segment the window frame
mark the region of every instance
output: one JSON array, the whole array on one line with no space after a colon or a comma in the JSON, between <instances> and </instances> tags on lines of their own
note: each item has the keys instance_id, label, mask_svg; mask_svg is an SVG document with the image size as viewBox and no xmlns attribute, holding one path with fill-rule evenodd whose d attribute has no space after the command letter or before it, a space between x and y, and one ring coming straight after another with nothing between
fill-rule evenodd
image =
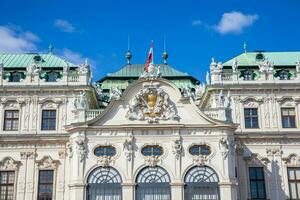
<instances>
[{"instance_id":1,"label":"window frame","mask_svg":"<svg viewBox=\"0 0 300 200\"><path fill-rule=\"evenodd\" d=\"M248 166L248 176L249 190L249 194L250 198L248 199L255 200L263 200L267 199L267 189L265 173L265 168L262 166ZM264 190L264 197L262 198L257 197L259 196L258 190L256 190L256 192L257 198L253 198L252 195L251 182L254 181L255 181L256 185L256 188L258 188L258 182L261 181L263 182ZM262 179L258 179L257 176L257 171L256 172L255 170L256 178L254 179L252 179L250 174L250 170L251 168L255 168L256 170L258 169L262 169L261 170L263 174Z\"/></svg>"},{"instance_id":2,"label":"window frame","mask_svg":"<svg viewBox=\"0 0 300 200\"><path fill-rule=\"evenodd\" d=\"M20 121L20 111L17 109L5 109L3 115L3 126L2 130L5 131L19 131ZM16 129L12 129L13 125L12 127L13 123L11 123L10 128L11 129L6 129L7 120L12 121L12 122L17 121L17 127ZM7 112L17 112L18 116L18 118L14 117L8 118L6 116Z\"/></svg>"},{"instance_id":3,"label":"window frame","mask_svg":"<svg viewBox=\"0 0 300 200\"><path fill-rule=\"evenodd\" d=\"M192 145L188 148L188 150L189 154L193 156L207 156L211 154L212 152L211 147L209 145L203 144L194 144ZM206 147L208 149L208 153L204 153L202 149L204 148L202 147ZM194 154L193 155L192 150L193 148L197 148L198 151Z\"/></svg>"},{"instance_id":4,"label":"window frame","mask_svg":"<svg viewBox=\"0 0 300 200\"><path fill-rule=\"evenodd\" d=\"M163 147L159 145L155 145L149 144L150 145L146 145L141 148L141 154L146 157L151 156L159 156L159 157L163 155L164 153L164 149ZM154 152L154 148L159 148L161 152L161 154L159 155L155 155ZM151 150L150 154L146 154L144 153L144 149L145 149L147 148L151 148Z\"/></svg>"},{"instance_id":5,"label":"window frame","mask_svg":"<svg viewBox=\"0 0 300 200\"><path fill-rule=\"evenodd\" d=\"M259 109L256 107L245 107L244 110L244 125L245 129L258 129L260 128L259 117ZM256 110L257 126L258 127L254 127L253 124L253 118L255 118L255 115L252 114L253 111L251 111L255 109ZM249 118L250 122L250 127L247 127L246 119ZM249 110L249 116L246 116L246 110Z\"/></svg>"},{"instance_id":6,"label":"window frame","mask_svg":"<svg viewBox=\"0 0 300 200\"><path fill-rule=\"evenodd\" d=\"M292 128L297 128L296 110L294 107L282 107L280 108L281 118L281 124L282 128L289 128L287 129ZM291 122L290 117L293 116L294 118L294 125L296 126L292 127L291 127L291 123L289 122ZM284 117L287 117L288 121L288 126L284 126ZM283 110L288 110L288 115L283 115ZM292 109L294 113L294 115L291 115L289 114Z\"/></svg>"},{"instance_id":7,"label":"window frame","mask_svg":"<svg viewBox=\"0 0 300 200\"><path fill-rule=\"evenodd\" d=\"M11 72L8 80L10 81L8 82L18 83L16 82L21 82L22 76L20 72L14 71L15 72ZM18 80L17 78L18 81L13 81L16 80L12 77L17 76L18 76Z\"/></svg>"},{"instance_id":8,"label":"window frame","mask_svg":"<svg viewBox=\"0 0 300 200\"><path fill-rule=\"evenodd\" d=\"M0 171L0 174L5 173L8 175L9 173L13 172L14 177L13 178L13 183L9 183L9 179L7 175L7 179L5 184L1 183L1 180L0 183L0 191L2 187L5 187L6 195L4 199L2 200L9 200L7 195L8 193L8 187L11 186L12 186L13 190L13 195L12 199L14 200L16 195L16 189L15 189L17 184L15 184L16 182L16 177L17 175L16 170L2 170L4 171ZM1 195L0 197L1 199Z\"/></svg>"},{"instance_id":9,"label":"window frame","mask_svg":"<svg viewBox=\"0 0 300 200\"><path fill-rule=\"evenodd\" d=\"M41 127L40 125L41 131L56 131L57 129L57 109L42 109L41 114ZM45 112L55 112L55 118L53 118L51 116L51 114L48 114L47 118L43 118L44 111ZM54 129L50 129L51 126L49 125L52 123L50 123L52 119L54 119L55 124ZM47 120L48 125L46 130L43 125L44 124L44 120Z\"/></svg>"},{"instance_id":10,"label":"window frame","mask_svg":"<svg viewBox=\"0 0 300 200\"><path fill-rule=\"evenodd\" d=\"M37 200L41 200L45 199L45 197L44 197L41 199L39 198L40 190L40 186L42 185L46 185L46 188L47 190L49 185L52 186L51 200L54 200L55 188L55 170L53 169L39 169L38 173L38 177L36 178L38 178L37 191ZM41 171L46 172L44 171L51 172L52 172L52 182L46 182L41 183L40 178L40 173ZM47 173L46 180L48 181L48 175Z\"/></svg>"},{"instance_id":11,"label":"window frame","mask_svg":"<svg viewBox=\"0 0 300 200\"><path fill-rule=\"evenodd\" d=\"M117 149L112 145L99 145L95 147L93 151L93 152L96 157L105 157L103 156L113 157L117 155ZM98 155L96 154L96 150L98 149L101 148L105 149L104 152L104 154L102 155ZM108 149L110 148L114 150L114 154L112 155L108 155L107 150Z\"/></svg>"}]
</instances>

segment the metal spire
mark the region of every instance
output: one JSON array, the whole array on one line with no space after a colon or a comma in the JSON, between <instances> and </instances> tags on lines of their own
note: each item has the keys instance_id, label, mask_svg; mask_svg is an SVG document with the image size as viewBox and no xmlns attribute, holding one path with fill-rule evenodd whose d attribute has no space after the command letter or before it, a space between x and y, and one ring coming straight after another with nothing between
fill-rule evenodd
<instances>
[{"instance_id":1,"label":"metal spire","mask_svg":"<svg viewBox=\"0 0 300 200\"><path fill-rule=\"evenodd\" d=\"M53 54L53 47L51 43L50 44L48 48L49 50L49 54Z\"/></svg>"},{"instance_id":2,"label":"metal spire","mask_svg":"<svg viewBox=\"0 0 300 200\"><path fill-rule=\"evenodd\" d=\"M244 53L247 53L247 47L248 47L246 42L245 41L243 45Z\"/></svg>"}]
</instances>

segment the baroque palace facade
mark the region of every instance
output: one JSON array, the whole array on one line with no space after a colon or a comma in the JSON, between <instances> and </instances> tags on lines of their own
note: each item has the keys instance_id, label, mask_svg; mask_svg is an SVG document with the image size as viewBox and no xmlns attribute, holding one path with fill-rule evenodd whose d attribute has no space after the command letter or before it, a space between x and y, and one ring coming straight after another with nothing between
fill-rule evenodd
<instances>
[{"instance_id":1,"label":"baroque palace facade","mask_svg":"<svg viewBox=\"0 0 300 200\"><path fill-rule=\"evenodd\" d=\"M0 200L7 200L122 200L228 200L269 199L273 200L300 199L300 61L300 52L245 52L224 63L218 63L213 59L206 77L206 84L201 83L188 74L178 71L167 64L167 53L163 54L163 63L158 65L150 65L148 72L144 72L144 65L132 64L130 51L126 55L128 63L116 72L109 74L95 83L91 83L91 73L89 63L75 65L51 53L45 54L0 54Z\"/></svg>"}]
</instances>

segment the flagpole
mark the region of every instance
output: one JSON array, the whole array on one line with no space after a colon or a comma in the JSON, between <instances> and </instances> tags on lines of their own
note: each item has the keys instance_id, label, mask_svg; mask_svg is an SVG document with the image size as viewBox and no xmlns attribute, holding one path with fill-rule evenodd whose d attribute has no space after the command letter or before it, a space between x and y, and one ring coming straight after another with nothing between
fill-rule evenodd
<instances>
[{"instance_id":1,"label":"flagpole","mask_svg":"<svg viewBox=\"0 0 300 200\"><path fill-rule=\"evenodd\" d=\"M151 40L152 52L152 62L150 63L154 64L154 44L153 40Z\"/></svg>"}]
</instances>

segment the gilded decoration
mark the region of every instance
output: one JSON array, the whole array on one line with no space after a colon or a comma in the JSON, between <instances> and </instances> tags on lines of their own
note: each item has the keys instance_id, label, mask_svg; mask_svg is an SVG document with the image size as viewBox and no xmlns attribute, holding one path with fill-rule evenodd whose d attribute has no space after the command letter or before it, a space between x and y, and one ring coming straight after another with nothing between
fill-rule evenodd
<instances>
[{"instance_id":1,"label":"gilded decoration","mask_svg":"<svg viewBox=\"0 0 300 200\"><path fill-rule=\"evenodd\" d=\"M148 85L144 85L144 88L138 92L130 102L129 109L127 113L126 117L131 120L146 120L151 123L156 123L162 120L179 120L180 118L178 115L177 110L174 103L170 99L169 95L165 91L160 88L158 83L152 83Z\"/></svg>"}]
</instances>

